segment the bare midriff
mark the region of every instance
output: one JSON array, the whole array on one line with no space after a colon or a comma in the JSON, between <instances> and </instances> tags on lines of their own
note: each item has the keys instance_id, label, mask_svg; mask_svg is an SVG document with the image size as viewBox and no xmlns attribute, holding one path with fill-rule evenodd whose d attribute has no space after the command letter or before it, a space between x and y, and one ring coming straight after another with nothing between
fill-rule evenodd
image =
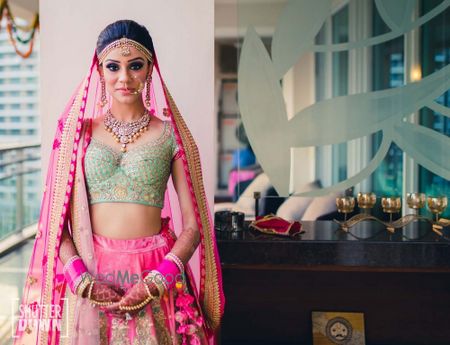
<instances>
[{"instance_id":1,"label":"bare midriff","mask_svg":"<svg viewBox=\"0 0 450 345\"><path fill-rule=\"evenodd\" d=\"M158 234L161 228L161 208L133 203L99 203L90 205L90 212L92 229L93 233L109 238L120 239L131 239L150 236Z\"/></svg>"}]
</instances>

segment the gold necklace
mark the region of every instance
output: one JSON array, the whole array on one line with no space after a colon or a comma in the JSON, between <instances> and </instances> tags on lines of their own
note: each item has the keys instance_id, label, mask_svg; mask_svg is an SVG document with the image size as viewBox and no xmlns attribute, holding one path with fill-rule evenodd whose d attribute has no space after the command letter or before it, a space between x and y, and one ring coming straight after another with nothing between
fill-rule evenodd
<instances>
[{"instance_id":1,"label":"gold necklace","mask_svg":"<svg viewBox=\"0 0 450 345\"><path fill-rule=\"evenodd\" d=\"M151 118L147 109L145 109L144 113L138 120L130 122L121 121L115 118L112 113L109 108L104 118L105 129L112 134L116 141L121 144L121 151L126 153L127 144L131 143L138 139L143 132L148 129L148 127Z\"/></svg>"}]
</instances>

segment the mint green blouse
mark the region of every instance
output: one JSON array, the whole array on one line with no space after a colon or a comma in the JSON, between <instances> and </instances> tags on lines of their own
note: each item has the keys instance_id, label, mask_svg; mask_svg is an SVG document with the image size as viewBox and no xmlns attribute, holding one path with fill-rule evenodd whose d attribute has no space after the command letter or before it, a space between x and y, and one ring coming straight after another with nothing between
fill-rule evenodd
<instances>
[{"instance_id":1,"label":"mint green blouse","mask_svg":"<svg viewBox=\"0 0 450 345\"><path fill-rule=\"evenodd\" d=\"M122 152L111 147L92 137L86 152L84 163L89 202L91 204L107 202L115 202L136 203L163 208L166 187L171 171L171 160L178 157L179 150L170 120L164 122L164 129L160 137L152 141L144 143Z\"/></svg>"}]
</instances>

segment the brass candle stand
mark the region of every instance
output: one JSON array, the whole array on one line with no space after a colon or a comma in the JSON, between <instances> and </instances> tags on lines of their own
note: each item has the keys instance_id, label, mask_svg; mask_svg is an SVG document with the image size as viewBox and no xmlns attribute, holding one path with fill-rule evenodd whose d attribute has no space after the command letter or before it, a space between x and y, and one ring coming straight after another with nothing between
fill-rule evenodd
<instances>
[{"instance_id":1,"label":"brass candle stand","mask_svg":"<svg viewBox=\"0 0 450 345\"><path fill-rule=\"evenodd\" d=\"M419 221L424 221L430 223L434 232L443 238L444 236L442 231L443 227L450 226L450 220L438 217L443 212L444 212L447 206L447 196L432 196L426 197L424 193L407 193L406 200L408 206L413 212L393 221L393 214L401 211L402 205L400 197L385 197L381 198L381 205L385 213L389 214L389 221L384 221L372 215L371 210L376 204L377 198L374 193L358 193L356 200L362 212L354 216L347 220L347 214L353 212L355 204L355 198L351 196L336 197L336 205L339 212L344 214L344 221L339 221L335 219L334 221L339 224L341 229L348 233L350 228L363 221L375 221L383 225L390 233L394 233L396 229L403 228L412 222ZM424 208L426 204L429 209L435 216L435 220L419 215L419 209Z\"/></svg>"}]
</instances>

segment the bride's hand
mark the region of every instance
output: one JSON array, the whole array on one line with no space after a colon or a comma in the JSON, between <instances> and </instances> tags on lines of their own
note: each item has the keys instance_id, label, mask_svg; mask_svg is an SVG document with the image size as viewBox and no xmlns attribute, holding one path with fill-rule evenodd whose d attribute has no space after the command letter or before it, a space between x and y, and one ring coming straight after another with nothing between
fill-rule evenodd
<instances>
[{"instance_id":1,"label":"bride's hand","mask_svg":"<svg viewBox=\"0 0 450 345\"><path fill-rule=\"evenodd\" d=\"M123 293L112 285L101 282L95 281L92 288L90 298L95 301L100 302L116 302L120 301L121 297L122 297ZM88 297L89 285L83 292L83 297Z\"/></svg>"},{"instance_id":2,"label":"bride's hand","mask_svg":"<svg viewBox=\"0 0 450 345\"><path fill-rule=\"evenodd\" d=\"M140 304L149 298L148 290L145 287L146 282L141 281L132 286L125 294L120 301L108 306L101 308L104 310L111 313L119 314L124 315L127 313L132 314L136 314L146 306L147 304L142 305L139 309L133 310L123 310L119 309L119 306L126 307L132 307ZM157 292L150 290L153 296L157 296Z\"/></svg>"}]
</instances>

